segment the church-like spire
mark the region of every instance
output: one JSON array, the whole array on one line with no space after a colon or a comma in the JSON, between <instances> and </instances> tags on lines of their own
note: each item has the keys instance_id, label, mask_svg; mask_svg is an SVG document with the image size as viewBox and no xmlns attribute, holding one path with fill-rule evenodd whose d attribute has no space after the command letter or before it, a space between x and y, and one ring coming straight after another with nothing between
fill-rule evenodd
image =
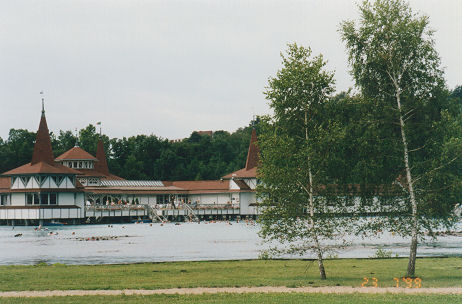
<instances>
[{"instance_id":1,"label":"church-like spire","mask_svg":"<svg viewBox=\"0 0 462 304\"><path fill-rule=\"evenodd\" d=\"M44 104L44 100L42 97L42 113L40 121L39 128L37 132L31 164L33 165L40 162L45 162L52 165L54 164L54 159L52 150L51 141L45 115Z\"/></svg>"},{"instance_id":2,"label":"church-like spire","mask_svg":"<svg viewBox=\"0 0 462 304\"><path fill-rule=\"evenodd\" d=\"M250 142L248 152L245 169L248 170L253 169L251 168L257 167L259 159L259 149L257 145L257 137L255 129L252 129L251 139Z\"/></svg>"},{"instance_id":3,"label":"church-like spire","mask_svg":"<svg viewBox=\"0 0 462 304\"><path fill-rule=\"evenodd\" d=\"M95 165L95 169L100 172L106 175L109 175L109 171L107 163L106 155L104 150L104 146L103 143L101 139L99 139L97 146L96 157L98 160Z\"/></svg>"}]
</instances>

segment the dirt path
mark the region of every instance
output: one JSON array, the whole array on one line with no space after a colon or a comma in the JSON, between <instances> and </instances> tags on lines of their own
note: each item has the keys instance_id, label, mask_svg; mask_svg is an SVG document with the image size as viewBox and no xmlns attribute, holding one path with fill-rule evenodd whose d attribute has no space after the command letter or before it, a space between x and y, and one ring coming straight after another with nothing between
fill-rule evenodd
<instances>
[{"instance_id":1,"label":"dirt path","mask_svg":"<svg viewBox=\"0 0 462 304\"><path fill-rule=\"evenodd\" d=\"M362 293L381 293L430 294L462 294L462 287L458 288L454 287L448 288L414 288L410 289L404 288L380 288L366 287L368 288L339 286L333 287L302 287L292 288L281 286L282 287L265 286L263 287L235 287L213 288L178 288L150 290L60 290L38 291L18 291L0 292L0 297L40 297L63 296L82 296L109 295L113 296L118 295L142 295L165 294L202 294L206 293L210 294L219 293L289 293L293 292L298 293L337 293L341 294Z\"/></svg>"}]
</instances>

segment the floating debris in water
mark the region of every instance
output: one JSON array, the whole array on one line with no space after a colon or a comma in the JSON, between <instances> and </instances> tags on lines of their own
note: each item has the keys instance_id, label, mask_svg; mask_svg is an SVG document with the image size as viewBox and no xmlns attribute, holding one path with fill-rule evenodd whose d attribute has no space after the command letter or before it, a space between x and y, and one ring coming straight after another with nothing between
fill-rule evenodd
<instances>
[{"instance_id":1,"label":"floating debris in water","mask_svg":"<svg viewBox=\"0 0 462 304\"><path fill-rule=\"evenodd\" d=\"M124 236L96 236L86 237L82 237L72 238L79 241L101 241L116 240L122 238L127 238L130 236L126 235Z\"/></svg>"}]
</instances>

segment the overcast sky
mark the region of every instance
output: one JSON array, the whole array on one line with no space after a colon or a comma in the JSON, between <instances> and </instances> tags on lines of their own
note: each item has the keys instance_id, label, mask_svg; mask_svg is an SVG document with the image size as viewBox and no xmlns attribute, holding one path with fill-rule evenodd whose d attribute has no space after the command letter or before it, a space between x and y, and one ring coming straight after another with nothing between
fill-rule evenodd
<instances>
[{"instance_id":1,"label":"overcast sky","mask_svg":"<svg viewBox=\"0 0 462 304\"><path fill-rule=\"evenodd\" d=\"M273 76L280 67L280 52L285 50L287 43L295 42L312 48L315 54L322 53L328 61L328 68L335 71L337 92L353 86L348 70L346 53L338 31L341 20L358 18L358 13L354 1L345 0L267 1L162 1L42 0L38 1L0 0L0 137L6 139L10 128L24 128L36 132L40 115L40 90L45 92L48 125L51 131L79 129L102 120L104 133L111 137L120 137L141 134L152 134L171 139L187 137L194 130L234 130L248 124L254 114L268 114L269 109L263 93L268 77ZM436 45L446 71L446 79L450 89L462 84L462 0L415 0L410 2L413 9L429 16L431 27L436 30Z\"/></svg>"}]
</instances>

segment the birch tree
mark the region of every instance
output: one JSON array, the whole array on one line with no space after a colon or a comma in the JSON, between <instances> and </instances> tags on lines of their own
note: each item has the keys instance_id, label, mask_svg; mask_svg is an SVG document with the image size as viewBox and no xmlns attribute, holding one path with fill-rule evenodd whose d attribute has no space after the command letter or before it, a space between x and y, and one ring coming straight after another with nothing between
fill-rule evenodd
<instances>
[{"instance_id":1,"label":"birch tree","mask_svg":"<svg viewBox=\"0 0 462 304\"><path fill-rule=\"evenodd\" d=\"M357 86L367 100L376 106L375 119L382 122L385 127L389 128L389 136L400 143L400 149L389 157L394 157L400 154L401 164L394 168L384 168L395 175L396 181L406 192L406 200L409 204L409 230L402 233L410 233L410 253L407 271L407 275L411 277L415 276L415 266L419 237L423 235L425 229L429 230L442 222L449 224L452 207L460 198L460 190L457 186L458 176L453 172L460 161L457 156L461 144L457 134L459 127L453 118L454 110L447 102L445 84L438 54L434 47L433 32L429 27L429 21L427 17L414 14L406 2L399 0L378 0L372 3L367 0L359 6L360 20L358 26L352 21L343 22L341 26L342 39L346 44L353 77Z\"/></svg>"},{"instance_id":2,"label":"birch tree","mask_svg":"<svg viewBox=\"0 0 462 304\"><path fill-rule=\"evenodd\" d=\"M302 253L310 251L316 255L321 279L327 279L323 261L326 247L322 245L323 240L329 240L333 238L338 227L326 215L325 208L330 199L320 196L323 171L323 165L325 155L321 155L319 141L328 138L322 125L323 119L323 106L334 89L333 73L325 69L326 63L321 55L313 57L311 50L295 44L289 44L286 56L281 54L283 67L277 73L276 77L270 79L265 94L274 113L273 117L267 117L260 125L262 132L259 136L259 146L261 150L261 162L259 166L259 175L261 182L257 190L264 207L260 220L262 225L261 236L268 241L276 240L287 245L286 253Z\"/></svg>"}]
</instances>

